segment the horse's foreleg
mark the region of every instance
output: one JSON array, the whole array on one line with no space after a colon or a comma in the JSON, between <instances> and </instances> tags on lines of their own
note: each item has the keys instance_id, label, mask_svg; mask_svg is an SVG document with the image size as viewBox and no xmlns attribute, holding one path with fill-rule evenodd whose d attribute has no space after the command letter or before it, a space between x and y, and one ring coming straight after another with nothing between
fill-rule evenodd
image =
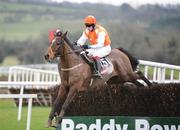
<instances>
[{"instance_id":1,"label":"horse's foreleg","mask_svg":"<svg viewBox=\"0 0 180 130\"><path fill-rule=\"evenodd\" d=\"M59 116L57 117L56 126L58 126L61 122L67 108L71 102L74 98L77 93L77 91L73 86L69 91L69 92L63 105L62 106Z\"/></svg>"},{"instance_id":2,"label":"horse's foreleg","mask_svg":"<svg viewBox=\"0 0 180 130\"><path fill-rule=\"evenodd\" d=\"M55 101L52 106L51 111L49 115L49 119L48 120L46 128L47 127L51 127L52 126L52 122L53 118L59 114L60 112L61 107L63 104L66 97L66 93L67 93L64 87L65 86L60 86L58 94Z\"/></svg>"}]
</instances>

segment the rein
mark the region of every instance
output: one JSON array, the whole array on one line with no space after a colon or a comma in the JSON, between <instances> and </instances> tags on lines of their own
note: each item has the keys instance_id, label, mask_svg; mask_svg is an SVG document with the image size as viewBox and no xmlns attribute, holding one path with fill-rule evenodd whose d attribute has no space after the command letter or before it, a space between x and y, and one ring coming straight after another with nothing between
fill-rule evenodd
<instances>
[{"instance_id":1,"label":"rein","mask_svg":"<svg viewBox=\"0 0 180 130\"><path fill-rule=\"evenodd\" d=\"M78 50L74 50L66 53L62 55L58 54L60 55L56 55L56 56L60 56L61 57L65 55L67 55L73 53L79 52L83 50L81 49L76 49Z\"/></svg>"}]
</instances>

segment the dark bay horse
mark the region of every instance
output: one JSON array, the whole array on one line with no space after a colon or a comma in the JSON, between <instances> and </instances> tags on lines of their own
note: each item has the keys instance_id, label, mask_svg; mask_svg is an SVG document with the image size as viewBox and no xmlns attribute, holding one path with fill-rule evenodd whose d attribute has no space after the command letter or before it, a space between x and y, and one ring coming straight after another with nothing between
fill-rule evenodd
<instances>
[{"instance_id":1,"label":"dark bay horse","mask_svg":"<svg viewBox=\"0 0 180 130\"><path fill-rule=\"evenodd\" d=\"M112 49L112 51L108 57L112 62L114 69L112 73L108 75L104 76L104 78L102 79L93 79L92 76L92 72L91 68L84 59L80 56L80 52L83 50L82 48L77 46L70 41L67 36L66 37L67 33L63 33L59 36L55 37L48 49L45 55L45 60L50 61L57 57L60 57L59 70L60 75L61 79L61 84L59 89L58 96L57 96L53 106L49 115L49 118L47 126L48 127L52 126L52 120L53 120L55 116L57 120L55 126L56 126L61 123L63 117L68 106L79 91L83 91L98 88L104 84L120 83L131 82L139 86L143 86L142 85L141 83L136 80L138 79L143 79L149 87L151 84L144 76L143 74L139 72L135 72L135 70L138 64L137 60L128 54L125 53L119 49Z\"/></svg>"}]
</instances>

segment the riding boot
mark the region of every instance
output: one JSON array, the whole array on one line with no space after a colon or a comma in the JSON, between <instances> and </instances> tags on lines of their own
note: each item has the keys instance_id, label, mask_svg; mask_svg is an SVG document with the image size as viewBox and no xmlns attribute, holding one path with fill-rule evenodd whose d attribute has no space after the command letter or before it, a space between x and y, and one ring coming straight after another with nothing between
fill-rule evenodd
<instances>
[{"instance_id":1,"label":"riding boot","mask_svg":"<svg viewBox=\"0 0 180 130\"><path fill-rule=\"evenodd\" d=\"M103 78L100 72L101 66L100 59L94 59L93 67L94 69L93 68L94 72L93 70L93 76L101 79Z\"/></svg>"}]
</instances>

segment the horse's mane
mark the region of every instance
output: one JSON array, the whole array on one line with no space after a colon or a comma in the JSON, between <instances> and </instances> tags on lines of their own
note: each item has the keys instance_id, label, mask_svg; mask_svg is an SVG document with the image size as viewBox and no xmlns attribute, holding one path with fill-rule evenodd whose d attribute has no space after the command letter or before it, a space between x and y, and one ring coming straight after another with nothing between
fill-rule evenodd
<instances>
[{"instance_id":1,"label":"horse's mane","mask_svg":"<svg viewBox=\"0 0 180 130\"><path fill-rule=\"evenodd\" d=\"M78 46L75 45L67 36L67 34L64 38L64 39L70 47L72 50L80 50L75 52L78 56L79 55L81 51L80 51L82 48Z\"/></svg>"},{"instance_id":2,"label":"horse's mane","mask_svg":"<svg viewBox=\"0 0 180 130\"><path fill-rule=\"evenodd\" d=\"M136 70L139 63L139 62L136 57L132 56L132 54L131 54L127 51L122 48L118 48L118 49L127 55L131 63L132 69L135 71Z\"/></svg>"},{"instance_id":3,"label":"horse's mane","mask_svg":"<svg viewBox=\"0 0 180 130\"><path fill-rule=\"evenodd\" d=\"M68 44L72 50L75 50L75 48L72 42L73 41L69 41L71 40L67 37L67 34L64 38L64 39Z\"/></svg>"}]
</instances>

